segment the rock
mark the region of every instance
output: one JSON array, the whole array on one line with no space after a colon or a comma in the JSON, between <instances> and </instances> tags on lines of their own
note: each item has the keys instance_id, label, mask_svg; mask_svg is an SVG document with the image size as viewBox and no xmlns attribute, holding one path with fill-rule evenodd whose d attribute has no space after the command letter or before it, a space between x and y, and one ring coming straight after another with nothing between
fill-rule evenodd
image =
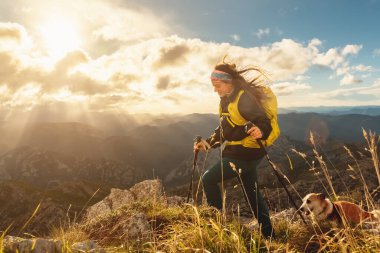
<instances>
[{"instance_id":1,"label":"rock","mask_svg":"<svg viewBox=\"0 0 380 253\"><path fill-rule=\"evenodd\" d=\"M86 218L87 219L89 220L92 219L101 215L106 215L112 212L112 208L110 204L107 199L105 199L95 204L87 209Z\"/></svg>"},{"instance_id":2,"label":"rock","mask_svg":"<svg viewBox=\"0 0 380 253\"><path fill-rule=\"evenodd\" d=\"M107 217L103 217L106 219L94 219L87 223L84 228L89 237L93 240L95 240L104 244L111 243L122 243L128 240L135 239L148 238L151 232L151 227L147 217L143 212L135 213L128 210L122 210L124 211L116 212L111 216Z\"/></svg>"},{"instance_id":3,"label":"rock","mask_svg":"<svg viewBox=\"0 0 380 253\"><path fill-rule=\"evenodd\" d=\"M133 186L130 190L135 196L137 201L143 201L166 202L166 200L164 196L163 188L161 180L146 180L144 181L139 183Z\"/></svg>"},{"instance_id":4,"label":"rock","mask_svg":"<svg viewBox=\"0 0 380 253\"><path fill-rule=\"evenodd\" d=\"M295 209L293 208L289 208L291 209L286 209L280 212L278 212L272 215L271 218L275 220L282 220L293 221L297 219L297 217L300 217L295 213Z\"/></svg>"},{"instance_id":5,"label":"rock","mask_svg":"<svg viewBox=\"0 0 380 253\"><path fill-rule=\"evenodd\" d=\"M80 253L84 252L95 253L105 253L106 251L95 243L95 242L90 240L90 241L81 242L75 243L71 246L71 249L73 253Z\"/></svg>"},{"instance_id":6,"label":"rock","mask_svg":"<svg viewBox=\"0 0 380 253\"><path fill-rule=\"evenodd\" d=\"M111 193L106 198L92 206L87 209L87 213L86 218L88 219L92 219L98 216L102 215L106 215L119 208L125 205L134 201L135 199L133 195L130 191L126 190L116 189L111 189Z\"/></svg>"},{"instance_id":7,"label":"rock","mask_svg":"<svg viewBox=\"0 0 380 253\"><path fill-rule=\"evenodd\" d=\"M44 239L40 238L32 239L26 239L18 237L9 236L5 236L3 243L4 243L4 252L10 252L8 253L15 252L24 253L28 252L39 253L59 253L64 250L60 241L51 239Z\"/></svg>"},{"instance_id":8,"label":"rock","mask_svg":"<svg viewBox=\"0 0 380 253\"><path fill-rule=\"evenodd\" d=\"M169 196L171 197L167 197L167 204L170 206L180 206L185 203L186 203L186 199L185 197L177 196ZM190 199L191 202L194 200Z\"/></svg>"},{"instance_id":9,"label":"rock","mask_svg":"<svg viewBox=\"0 0 380 253\"><path fill-rule=\"evenodd\" d=\"M111 191L110 195L107 198L110 203L113 211L129 203L131 203L135 200L134 196L130 191L113 188Z\"/></svg>"},{"instance_id":10,"label":"rock","mask_svg":"<svg viewBox=\"0 0 380 253\"><path fill-rule=\"evenodd\" d=\"M103 200L88 208L86 216L87 219L92 219L98 216L103 215L107 215L123 206L136 201L150 201L166 203L168 202L164 196L162 184L160 180L146 180L137 184L128 190L115 189L111 189L111 193Z\"/></svg>"},{"instance_id":11,"label":"rock","mask_svg":"<svg viewBox=\"0 0 380 253\"><path fill-rule=\"evenodd\" d=\"M128 238L139 238L143 237L150 232L150 226L147 218L145 214L143 213L138 213L138 214L131 216L131 217L128 221L128 223L124 226L124 230Z\"/></svg>"}]
</instances>

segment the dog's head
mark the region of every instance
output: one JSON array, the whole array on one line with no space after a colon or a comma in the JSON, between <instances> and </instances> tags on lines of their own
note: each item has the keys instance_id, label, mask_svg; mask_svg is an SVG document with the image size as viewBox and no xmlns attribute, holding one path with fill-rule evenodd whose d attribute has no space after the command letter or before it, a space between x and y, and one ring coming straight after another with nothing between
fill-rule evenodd
<instances>
[{"instance_id":1,"label":"dog's head","mask_svg":"<svg viewBox=\"0 0 380 253\"><path fill-rule=\"evenodd\" d=\"M323 219L327 217L328 213L328 206L331 202L327 199L323 193L310 193L303 198L303 202L300 208L300 212L301 211L307 215L313 214L317 219Z\"/></svg>"}]
</instances>

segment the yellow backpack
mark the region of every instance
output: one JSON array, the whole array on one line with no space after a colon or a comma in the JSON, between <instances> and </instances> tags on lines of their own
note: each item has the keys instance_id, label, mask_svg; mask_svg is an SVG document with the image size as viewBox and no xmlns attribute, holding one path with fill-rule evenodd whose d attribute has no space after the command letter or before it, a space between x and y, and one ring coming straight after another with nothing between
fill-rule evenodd
<instances>
[{"instance_id":1,"label":"yellow backpack","mask_svg":"<svg viewBox=\"0 0 380 253\"><path fill-rule=\"evenodd\" d=\"M261 105L266 114L270 120L271 126L272 126L272 130L270 134L266 140L262 140L263 146L268 146L272 145L279 136L280 135L280 131L278 123L277 114L277 100L276 96L273 92L269 86L243 86L243 88L247 93L251 99L258 102L257 104ZM259 96L255 96L254 94L259 94ZM260 101L257 101L258 99L259 97Z\"/></svg>"}]
</instances>

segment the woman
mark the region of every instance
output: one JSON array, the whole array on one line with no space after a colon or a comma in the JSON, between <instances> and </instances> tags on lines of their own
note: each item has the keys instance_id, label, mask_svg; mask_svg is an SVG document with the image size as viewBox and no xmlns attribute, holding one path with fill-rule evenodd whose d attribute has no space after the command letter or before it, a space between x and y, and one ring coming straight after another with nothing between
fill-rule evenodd
<instances>
[{"instance_id":1,"label":"woman","mask_svg":"<svg viewBox=\"0 0 380 253\"><path fill-rule=\"evenodd\" d=\"M258 189L256 168L265 155L265 150L260 148L256 140L266 140L271 132L272 128L269 119L258 102L260 99L259 94L255 94L257 99L253 99L247 94L246 87L259 85L261 78L266 76L259 68L248 68L241 70L237 70L235 64L228 64L224 62L216 66L211 75L211 81L215 91L220 97L220 124L213 133L206 141L195 144L194 150L205 150L211 147L218 147L223 142L225 145L222 155L222 160L206 171L202 177L202 181L208 204L221 210L223 205L221 193L218 183L224 180L236 177L237 173L231 168L230 161L236 166L236 169L241 171L240 175L242 184L247 194L248 199L261 227L262 235L266 237L274 237L274 232L270 220L268 208ZM243 77L252 70L258 71L260 75L249 82ZM245 126L247 122L252 122L253 126L248 129Z\"/></svg>"}]
</instances>

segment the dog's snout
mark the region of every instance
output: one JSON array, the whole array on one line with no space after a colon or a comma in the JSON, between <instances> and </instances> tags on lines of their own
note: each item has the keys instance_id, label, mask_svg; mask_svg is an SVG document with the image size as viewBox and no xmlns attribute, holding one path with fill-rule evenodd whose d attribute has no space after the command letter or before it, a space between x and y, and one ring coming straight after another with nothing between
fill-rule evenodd
<instances>
[{"instance_id":1,"label":"dog's snout","mask_svg":"<svg viewBox=\"0 0 380 253\"><path fill-rule=\"evenodd\" d=\"M309 215L310 213L310 211L308 207L304 206L303 205L300 209L302 213L306 214L304 215Z\"/></svg>"}]
</instances>

